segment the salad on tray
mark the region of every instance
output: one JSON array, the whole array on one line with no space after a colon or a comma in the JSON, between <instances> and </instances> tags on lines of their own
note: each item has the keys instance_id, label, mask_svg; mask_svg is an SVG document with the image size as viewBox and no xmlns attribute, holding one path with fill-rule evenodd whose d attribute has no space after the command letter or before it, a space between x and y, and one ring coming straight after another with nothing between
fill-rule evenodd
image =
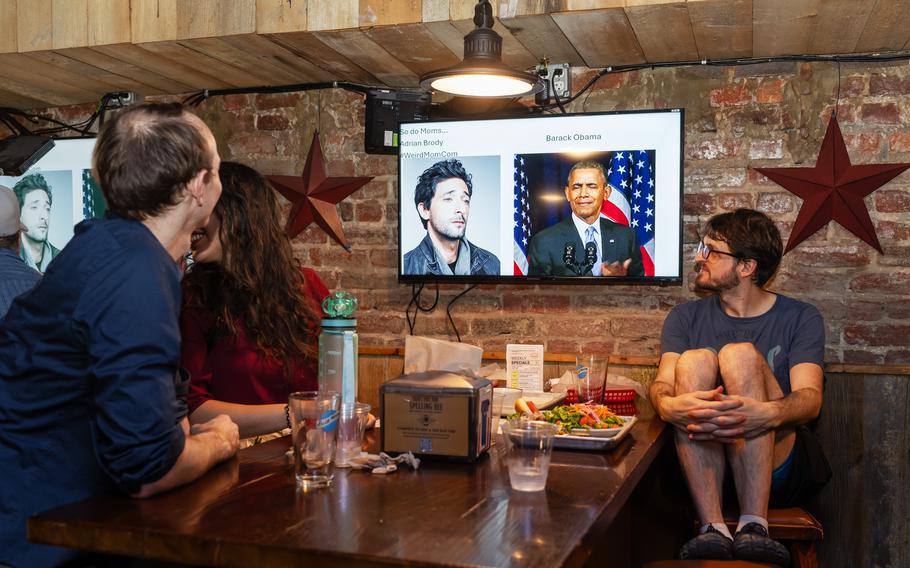
<instances>
[{"instance_id":1,"label":"salad on tray","mask_svg":"<svg viewBox=\"0 0 910 568\"><path fill-rule=\"evenodd\" d=\"M520 398L515 401L516 413L508 416L509 420L524 417L531 420L540 420L555 424L559 427L557 434L566 435L582 430L592 431L618 428L624 426L624 419L614 414L606 405L590 403L580 403L557 406L550 410L539 411L532 403Z\"/></svg>"}]
</instances>

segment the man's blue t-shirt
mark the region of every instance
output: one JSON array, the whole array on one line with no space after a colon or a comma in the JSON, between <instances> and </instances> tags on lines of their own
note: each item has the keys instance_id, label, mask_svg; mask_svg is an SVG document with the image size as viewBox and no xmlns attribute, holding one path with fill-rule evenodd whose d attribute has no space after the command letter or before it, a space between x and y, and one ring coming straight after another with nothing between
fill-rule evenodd
<instances>
[{"instance_id":1,"label":"man's blue t-shirt","mask_svg":"<svg viewBox=\"0 0 910 568\"><path fill-rule=\"evenodd\" d=\"M752 343L766 359L785 396L791 392L789 372L792 367L801 363L813 363L824 367L825 333L823 318L814 306L779 294L772 308L762 315L751 317L733 317L723 312L718 295L713 296L675 306L664 323L661 341L661 353L682 353L688 350L706 348L717 352L728 343Z\"/></svg>"},{"instance_id":2,"label":"man's blue t-shirt","mask_svg":"<svg viewBox=\"0 0 910 568\"><path fill-rule=\"evenodd\" d=\"M0 565L28 568L60 564L76 554L66 549L27 543L26 520L30 515L91 496L112 491L137 492L142 485L159 479L170 470L183 450L185 439L179 421L175 387L179 382L180 335L178 321L181 295L178 268L154 235L141 223L117 218L79 223L71 243L55 258L33 292L17 299L0 325Z\"/></svg>"}]
</instances>

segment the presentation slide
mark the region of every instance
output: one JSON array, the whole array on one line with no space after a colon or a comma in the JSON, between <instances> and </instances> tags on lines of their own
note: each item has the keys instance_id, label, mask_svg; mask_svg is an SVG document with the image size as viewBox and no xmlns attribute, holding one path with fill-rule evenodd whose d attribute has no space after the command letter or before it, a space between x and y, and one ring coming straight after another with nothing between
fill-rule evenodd
<instances>
[{"instance_id":1,"label":"presentation slide","mask_svg":"<svg viewBox=\"0 0 910 568\"><path fill-rule=\"evenodd\" d=\"M516 281L529 278L622 277L626 279L681 279L682 110L551 116L509 119L406 123L401 125L399 169L400 207L400 275L435 279L473 277L478 281Z\"/></svg>"}]
</instances>

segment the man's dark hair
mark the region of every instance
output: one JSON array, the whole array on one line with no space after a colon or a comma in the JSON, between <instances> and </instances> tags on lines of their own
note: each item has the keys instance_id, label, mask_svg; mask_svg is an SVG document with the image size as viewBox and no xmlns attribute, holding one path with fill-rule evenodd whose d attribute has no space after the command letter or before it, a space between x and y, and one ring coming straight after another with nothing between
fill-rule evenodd
<instances>
[{"instance_id":1,"label":"man's dark hair","mask_svg":"<svg viewBox=\"0 0 910 568\"><path fill-rule=\"evenodd\" d=\"M455 159L451 159L437 162L427 169L419 176L419 180L415 190L414 200L416 208L421 202L428 211L438 184L446 179L457 178L461 179L467 186L468 195L472 196L472 175L468 174L459 160ZM425 229L428 221L420 217Z\"/></svg>"},{"instance_id":2,"label":"man's dark hair","mask_svg":"<svg viewBox=\"0 0 910 568\"><path fill-rule=\"evenodd\" d=\"M603 177L605 186L607 182L607 173L602 163L594 160L584 160L574 164L567 175L566 186L568 186L574 171L580 169L595 169L599 170Z\"/></svg>"},{"instance_id":3,"label":"man's dark hair","mask_svg":"<svg viewBox=\"0 0 910 568\"><path fill-rule=\"evenodd\" d=\"M47 194L49 203L52 206L53 196L52 191L43 175L39 173L34 173L22 177L12 188L16 196L19 203L20 209L23 207L25 198L28 193L37 190L42 190Z\"/></svg>"},{"instance_id":4,"label":"man's dark hair","mask_svg":"<svg viewBox=\"0 0 910 568\"><path fill-rule=\"evenodd\" d=\"M717 215L709 219L705 224L704 235L713 239L727 243L732 254L744 259L754 259L758 265L752 279L759 287L763 287L775 273L781 261L783 248L780 232L772 220L765 214L754 210L741 208L734 211Z\"/></svg>"},{"instance_id":5,"label":"man's dark hair","mask_svg":"<svg viewBox=\"0 0 910 568\"><path fill-rule=\"evenodd\" d=\"M200 171L211 169L214 157L202 131L190 118L190 114L178 103L163 104L153 103L135 107L122 111L102 129L97 141L93 157L93 173L105 198L107 207L110 212L127 219L142 220L159 214L167 208L176 204L183 189Z\"/></svg>"}]
</instances>

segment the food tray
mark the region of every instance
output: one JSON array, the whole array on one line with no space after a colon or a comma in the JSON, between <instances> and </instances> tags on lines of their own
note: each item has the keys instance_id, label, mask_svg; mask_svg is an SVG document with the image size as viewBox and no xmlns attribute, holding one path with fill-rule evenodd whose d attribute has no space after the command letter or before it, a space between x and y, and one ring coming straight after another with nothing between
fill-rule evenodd
<instances>
[{"instance_id":1,"label":"food tray","mask_svg":"<svg viewBox=\"0 0 910 568\"><path fill-rule=\"evenodd\" d=\"M523 391L522 398L526 401L530 401L536 406L538 410L543 410L551 408L564 400L566 396L566 392ZM515 396L505 398L502 410L502 416L508 416L516 412L514 408ZM501 389L494 389L494 392L501 392Z\"/></svg>"},{"instance_id":2,"label":"food tray","mask_svg":"<svg viewBox=\"0 0 910 568\"><path fill-rule=\"evenodd\" d=\"M554 447L564 449L569 449L593 451L602 451L611 449L620 443L625 437L630 429L638 420L636 416L621 416L625 422L622 428L612 437L579 436L573 435L559 435L554 437Z\"/></svg>"}]
</instances>

